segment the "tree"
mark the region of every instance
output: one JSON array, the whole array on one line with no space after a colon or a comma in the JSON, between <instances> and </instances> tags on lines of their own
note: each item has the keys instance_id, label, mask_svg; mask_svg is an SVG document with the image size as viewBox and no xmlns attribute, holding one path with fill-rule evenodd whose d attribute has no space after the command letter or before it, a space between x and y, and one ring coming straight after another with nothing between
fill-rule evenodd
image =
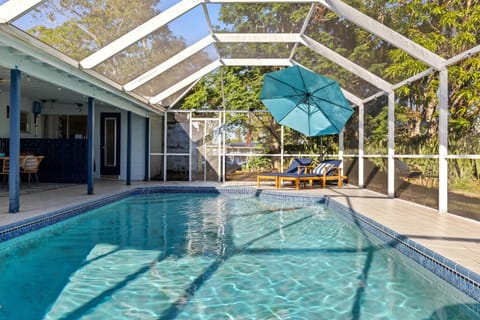
<instances>
[{"instance_id":1,"label":"tree","mask_svg":"<svg viewBox=\"0 0 480 320\"><path fill-rule=\"evenodd\" d=\"M125 0L57 0L48 2L34 10L33 16L44 23L29 29L29 33L74 59L81 60L160 13L158 8L160 1L156 0L133 1ZM175 35L169 30L168 26L164 26L123 50L95 67L95 71L120 84L124 84L174 55L186 47L184 39ZM137 92L148 96L152 96L158 93L165 79L172 79L172 74L159 76L139 88ZM198 65L204 63L207 54L200 53L177 68L174 73L174 77L190 72ZM53 24L53 28L47 25L48 21Z\"/></svg>"}]
</instances>

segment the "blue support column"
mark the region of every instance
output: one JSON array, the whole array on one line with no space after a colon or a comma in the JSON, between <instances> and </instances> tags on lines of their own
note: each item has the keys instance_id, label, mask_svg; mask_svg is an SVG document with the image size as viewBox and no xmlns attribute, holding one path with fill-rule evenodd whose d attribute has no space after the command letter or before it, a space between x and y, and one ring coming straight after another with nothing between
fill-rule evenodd
<instances>
[{"instance_id":1,"label":"blue support column","mask_svg":"<svg viewBox=\"0 0 480 320\"><path fill-rule=\"evenodd\" d=\"M144 181L149 181L149 176L150 156L150 118L146 117L148 118L145 118L145 170Z\"/></svg>"},{"instance_id":2,"label":"blue support column","mask_svg":"<svg viewBox=\"0 0 480 320\"><path fill-rule=\"evenodd\" d=\"M126 179L126 184L129 185L131 184L131 137L132 133L131 122L131 111L128 111L127 114L127 158Z\"/></svg>"},{"instance_id":3,"label":"blue support column","mask_svg":"<svg viewBox=\"0 0 480 320\"><path fill-rule=\"evenodd\" d=\"M21 85L21 71L13 68L11 71L10 94L10 128L9 155L10 159L9 166L9 213L17 213L20 209L20 176L19 172L20 166L20 115L21 91L20 93Z\"/></svg>"},{"instance_id":4,"label":"blue support column","mask_svg":"<svg viewBox=\"0 0 480 320\"><path fill-rule=\"evenodd\" d=\"M94 133L94 98L90 97L88 99L88 108L87 131L88 143L87 148L87 194L93 194L94 192Z\"/></svg>"}]
</instances>

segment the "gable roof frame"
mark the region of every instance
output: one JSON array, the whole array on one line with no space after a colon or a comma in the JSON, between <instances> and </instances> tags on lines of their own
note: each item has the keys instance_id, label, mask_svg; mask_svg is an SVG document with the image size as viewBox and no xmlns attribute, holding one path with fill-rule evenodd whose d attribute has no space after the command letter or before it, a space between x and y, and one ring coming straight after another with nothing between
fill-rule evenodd
<instances>
[{"instance_id":1,"label":"gable roof frame","mask_svg":"<svg viewBox=\"0 0 480 320\"><path fill-rule=\"evenodd\" d=\"M142 24L138 26L124 35L116 39L92 54L81 61L80 62L80 66L85 69L91 69L131 45L138 41L182 15L186 13L204 1L201 0L183 0Z\"/></svg>"},{"instance_id":2,"label":"gable roof frame","mask_svg":"<svg viewBox=\"0 0 480 320\"><path fill-rule=\"evenodd\" d=\"M39 5L46 0L10 0L0 6L0 23L7 23L13 20L34 8Z\"/></svg>"},{"instance_id":3,"label":"gable roof frame","mask_svg":"<svg viewBox=\"0 0 480 320\"><path fill-rule=\"evenodd\" d=\"M0 63L3 67L11 69L18 69L47 82L72 90L108 103L112 103L123 109L128 110L140 115L147 115L150 113L162 113L166 110L159 106L151 106L144 98L136 97L124 92L114 81L103 79L94 74L93 75L78 68L78 62L68 57L36 39L25 33L9 25L0 24L0 41L3 55ZM51 75L50 79L47 75Z\"/></svg>"},{"instance_id":4,"label":"gable roof frame","mask_svg":"<svg viewBox=\"0 0 480 320\"><path fill-rule=\"evenodd\" d=\"M311 49L343 67L348 66L346 69L380 89L388 93L392 88L391 84L331 50L305 35L304 33L313 12L316 2L335 12L360 27L378 36L387 42L404 51L423 62L438 70L445 66L445 60L437 55L352 7L339 0L318 0L313 2L299 34L243 34L233 33L229 34L219 33L214 33L205 3L237 3L239 0L186 0L183 5L177 4L171 12L177 12L177 16L171 17L170 21L190 10L201 2L211 34L217 42L290 42L295 43L290 58L294 55L295 50L299 43L303 43ZM184 56L178 54L165 62L141 75L124 86L125 91L129 91L143 84L198 51L198 42L182 51ZM115 40L123 43L123 48L141 39L143 34L136 32L134 37L129 38L128 34ZM85 67L89 67L88 63L98 52L103 50L107 51L109 46L110 48L113 42L80 62ZM277 2L302 3L305 1L291 0L260 0L254 2ZM165 90L149 100L150 104L154 101L161 102L165 96ZM133 30L148 30L147 25L154 25L153 21L155 17ZM207 37L205 44L212 45L212 39ZM106 59L122 49L118 48L105 58ZM166 92L170 92L179 86L175 85ZM159 15L164 15L169 9ZM149 28L150 32L156 30ZM162 25L167 23L165 19ZM259 61L254 65L260 65ZM162 26L157 23L157 27ZM197 71L197 75L202 73ZM129 42L124 41L128 38Z\"/></svg>"},{"instance_id":5,"label":"gable roof frame","mask_svg":"<svg viewBox=\"0 0 480 320\"><path fill-rule=\"evenodd\" d=\"M362 13L358 10L346 4L340 0L318 0L318 2L330 10L335 12L349 21L377 36L396 47L406 52L417 59L439 71L444 67L445 59L430 51L420 45L372 18Z\"/></svg>"},{"instance_id":6,"label":"gable roof frame","mask_svg":"<svg viewBox=\"0 0 480 320\"><path fill-rule=\"evenodd\" d=\"M220 58L206 67L153 97L142 97L132 91L136 88L172 67L206 46L212 44L230 41L235 42L293 42L294 46L288 60L292 60L297 47L301 43L318 53L343 67L348 65L346 69L380 89L384 91L397 87L400 83L392 87L388 82L376 76L333 51L327 48L304 34L315 8L319 4L336 13L357 26L379 37L385 41L407 53L431 67L426 73L436 70L440 70L446 66L452 64L468 55L479 51L478 47L456 57L446 60L356 9L350 6L341 0L260 0L256 1L226 0L183 0L148 20L134 29L123 35L77 63L77 68L124 92L134 100L144 100L150 108L158 108L158 102L166 98L165 95L175 89L182 88L198 80L195 78L206 70L211 69L213 65L238 65L243 62L249 65L280 65L285 62L278 59L223 59L217 51ZM92 70L96 66L132 44L198 6L202 5L210 32L209 36L203 39L206 42L190 45L178 54L122 86ZM215 33L206 7L207 3L311 3L311 7L305 19L299 34L227 34ZM46 1L47 0L11 0L0 6L0 23L6 24ZM254 40L262 37L262 41ZM408 83L408 79L401 83Z\"/></svg>"},{"instance_id":7,"label":"gable roof frame","mask_svg":"<svg viewBox=\"0 0 480 320\"><path fill-rule=\"evenodd\" d=\"M352 62L348 59L320 44L314 40L304 35L296 34L226 34L220 33L213 36L220 42L252 42L256 43L261 42L286 42L301 43L333 62L358 76L383 91L388 92L392 90L392 85L388 82L377 76L360 66ZM202 77L207 74L203 71L210 69L215 62L183 80L158 94L148 101L153 104L159 104L170 95L199 79L195 77ZM224 59L220 58L220 65L267 65L274 66L287 65L292 65L291 59L266 59L262 58L252 59ZM172 60L181 54L181 53L173 57ZM163 69L161 64L158 69Z\"/></svg>"}]
</instances>

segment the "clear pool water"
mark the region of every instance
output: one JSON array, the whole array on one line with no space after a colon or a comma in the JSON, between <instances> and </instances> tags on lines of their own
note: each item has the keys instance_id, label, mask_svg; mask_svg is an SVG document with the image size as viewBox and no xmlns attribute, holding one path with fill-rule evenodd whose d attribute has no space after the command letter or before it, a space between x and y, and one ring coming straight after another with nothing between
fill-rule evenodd
<instances>
[{"instance_id":1,"label":"clear pool water","mask_svg":"<svg viewBox=\"0 0 480 320\"><path fill-rule=\"evenodd\" d=\"M25 236L0 244L0 319L305 319L480 319L478 304L431 274L415 268L414 264L388 247L366 237L356 226L319 205L298 206L293 202L259 198L188 194L161 194L132 197Z\"/></svg>"}]
</instances>

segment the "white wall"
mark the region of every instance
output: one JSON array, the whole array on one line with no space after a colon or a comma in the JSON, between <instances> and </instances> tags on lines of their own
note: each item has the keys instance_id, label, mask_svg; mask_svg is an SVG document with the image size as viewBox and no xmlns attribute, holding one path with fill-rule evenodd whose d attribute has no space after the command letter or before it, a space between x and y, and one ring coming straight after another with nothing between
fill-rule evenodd
<instances>
[{"instance_id":1,"label":"white wall","mask_svg":"<svg viewBox=\"0 0 480 320\"><path fill-rule=\"evenodd\" d=\"M73 104L63 104L49 101L42 103L42 112L37 118L37 134L35 137L35 129L33 109L33 100L27 97L21 97L21 111L27 112L29 133L21 132L21 138L44 138L44 119L45 115L87 115L87 106L85 103L81 108ZM7 105L10 105L10 94L7 92L0 92L0 137L9 137L10 123L6 116L7 114Z\"/></svg>"},{"instance_id":2,"label":"white wall","mask_svg":"<svg viewBox=\"0 0 480 320\"><path fill-rule=\"evenodd\" d=\"M10 123L9 125L10 118L7 119L7 105L10 105L10 96L9 92L0 92L0 137L6 138L9 137ZM22 138L34 138L34 116L32 111L33 109L33 100L26 98L22 97L21 102L21 111L26 111L28 114L28 121L29 133L21 133ZM40 124L39 120L41 119L37 118L37 123Z\"/></svg>"}]
</instances>

